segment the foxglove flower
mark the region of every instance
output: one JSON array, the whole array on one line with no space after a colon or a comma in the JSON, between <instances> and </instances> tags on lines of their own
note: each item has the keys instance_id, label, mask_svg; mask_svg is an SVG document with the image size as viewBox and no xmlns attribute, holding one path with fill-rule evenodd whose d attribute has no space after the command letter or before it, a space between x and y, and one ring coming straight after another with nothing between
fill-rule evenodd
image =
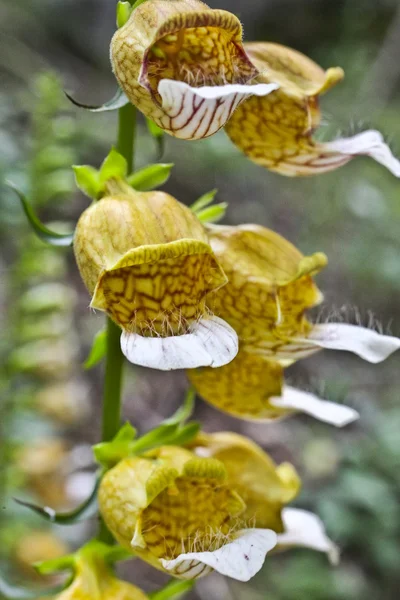
<instances>
[{"instance_id":1,"label":"foxglove flower","mask_svg":"<svg viewBox=\"0 0 400 600\"><path fill-rule=\"evenodd\" d=\"M144 456L124 459L104 475L99 492L99 507L106 524L120 544L157 568L183 579L195 579L213 570L242 581L247 581L261 568L266 554L276 545L276 533L269 529L247 528L241 516L246 509L245 503L235 489L234 483L228 483L226 470L222 462L213 458L202 458L183 448L168 446L149 452Z\"/></svg>"},{"instance_id":2,"label":"foxglove flower","mask_svg":"<svg viewBox=\"0 0 400 600\"><path fill-rule=\"evenodd\" d=\"M217 317L212 316L206 306L206 296L226 283L227 279L215 258L203 226L191 211L168 194L161 192L136 192L127 184L113 180L106 185L116 187L83 213L78 223L74 240L75 256L84 282L92 298L90 306L106 312L122 329L121 347L124 354L132 363L164 370L203 366L218 367L230 361L237 354L238 345L236 333L227 323Z\"/></svg>"},{"instance_id":3,"label":"foxglove flower","mask_svg":"<svg viewBox=\"0 0 400 600\"><path fill-rule=\"evenodd\" d=\"M400 178L400 162L394 157L379 131L369 130L349 138L340 138L330 142L319 142L313 138L313 133L320 123L319 96L341 80L344 74L341 68L332 68L325 71L303 54L289 48L273 43L256 42L244 44L245 51L261 74L254 80L259 84L276 84L280 87L268 96L250 98L243 102L226 125L226 131L231 139L251 160L271 170L287 176L302 176L318 174L333 170L345 164L357 155L367 155L383 165L396 176Z\"/></svg>"},{"instance_id":4,"label":"foxglove flower","mask_svg":"<svg viewBox=\"0 0 400 600\"><path fill-rule=\"evenodd\" d=\"M265 451L246 437L230 432L220 432L212 434L201 433L192 445L195 453L200 456L214 458L222 462L227 472L227 484L235 488L247 505L241 519L251 521L254 527L270 528L277 533L278 549L284 549L288 547L305 547L327 553L333 563L338 562L338 550L334 543L327 536L322 522L314 513L286 506L300 493L301 482L295 468L289 463L283 463L277 466Z\"/></svg>"},{"instance_id":5,"label":"foxglove flower","mask_svg":"<svg viewBox=\"0 0 400 600\"><path fill-rule=\"evenodd\" d=\"M231 415L242 419L262 422L280 419L300 412L311 416L321 421L340 427L344 426L358 419L359 415L354 409L322 399L311 393L284 384L283 375L283 367L279 362L267 359L261 355L241 348L238 354L232 362L216 370L208 368L188 370L188 376L190 381L202 398L218 409Z\"/></svg>"},{"instance_id":6,"label":"foxglove flower","mask_svg":"<svg viewBox=\"0 0 400 600\"><path fill-rule=\"evenodd\" d=\"M182 139L201 139L216 133L227 121L241 102L252 95L263 96L276 89L276 84L249 84L258 73L242 46L242 28L239 20L231 12L210 9L206 4L197 0L148 0L133 10L129 21L115 33L111 45L111 59L114 72L121 87L130 101L167 133Z\"/></svg>"},{"instance_id":7,"label":"foxglove flower","mask_svg":"<svg viewBox=\"0 0 400 600\"><path fill-rule=\"evenodd\" d=\"M277 361L286 366L323 348L351 351L370 363L379 363L400 348L400 339L358 326L341 323L311 324L306 317L304 312L320 303L323 297L312 278L327 262L326 255L318 253L306 258L291 244L279 235L263 227L255 225L245 225L237 227L211 226L209 232L210 242L219 263L230 280L222 293L213 295L210 306L213 312L231 324L238 334L242 348Z\"/></svg>"}]
</instances>

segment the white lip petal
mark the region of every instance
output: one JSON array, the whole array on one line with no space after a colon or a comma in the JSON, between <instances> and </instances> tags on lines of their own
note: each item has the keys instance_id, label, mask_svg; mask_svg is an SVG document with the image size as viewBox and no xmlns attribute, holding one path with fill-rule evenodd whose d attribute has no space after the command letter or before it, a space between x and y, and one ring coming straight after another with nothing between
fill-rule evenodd
<instances>
[{"instance_id":1,"label":"white lip petal","mask_svg":"<svg viewBox=\"0 0 400 600\"><path fill-rule=\"evenodd\" d=\"M175 575L184 579L192 579L208 573L213 569L224 575L244 582L249 580L261 569L267 553L277 544L277 534L271 530L263 529L249 529L238 532L238 538L213 552L195 552L182 554L173 560L162 559L162 566L167 570Z\"/></svg>"},{"instance_id":2,"label":"white lip petal","mask_svg":"<svg viewBox=\"0 0 400 600\"><path fill-rule=\"evenodd\" d=\"M377 131L373 130L369 130L349 138L338 139L332 142L323 144L323 147L328 150L343 155L348 156L365 155L369 156L384 166L397 177L400 177L400 161L394 157L389 147L385 142L383 136Z\"/></svg>"},{"instance_id":3,"label":"white lip petal","mask_svg":"<svg viewBox=\"0 0 400 600\"><path fill-rule=\"evenodd\" d=\"M322 348L351 351L370 363L378 363L383 361L400 348L400 339L392 336L387 336L370 329L348 324L336 323L329 323L327 324L315 325L307 339L313 344Z\"/></svg>"},{"instance_id":4,"label":"white lip petal","mask_svg":"<svg viewBox=\"0 0 400 600\"><path fill-rule=\"evenodd\" d=\"M274 406L296 410L310 415L319 420L333 425L337 427L343 427L353 422L359 418L359 413L352 408L321 399L313 394L285 385L282 391L282 396L271 398L270 403Z\"/></svg>"},{"instance_id":5,"label":"white lip petal","mask_svg":"<svg viewBox=\"0 0 400 600\"><path fill-rule=\"evenodd\" d=\"M179 81L162 79L157 87L162 100L162 109L166 116L161 121L164 128L174 136L183 139L201 139L212 135L223 127L239 104L245 99L253 95L262 96L267 95L279 87L275 84L240 85L236 84L211 87L207 86L196 88Z\"/></svg>"},{"instance_id":6,"label":"white lip petal","mask_svg":"<svg viewBox=\"0 0 400 600\"><path fill-rule=\"evenodd\" d=\"M124 355L131 363L146 367L163 370L189 369L207 366L212 367L219 367L228 363L235 357L238 351L238 340L236 332L222 319L215 317L202 319L191 326L187 334L167 337L144 337L137 334L124 331L121 335L121 349Z\"/></svg>"},{"instance_id":7,"label":"white lip petal","mask_svg":"<svg viewBox=\"0 0 400 600\"><path fill-rule=\"evenodd\" d=\"M324 524L318 516L311 512L299 509L291 508L285 508L282 512L282 517L284 528L284 533L278 534L277 538L279 547L285 546L292 547L304 547L323 552L327 554L332 564L337 565L339 561L339 549L327 535L325 529Z\"/></svg>"}]
</instances>

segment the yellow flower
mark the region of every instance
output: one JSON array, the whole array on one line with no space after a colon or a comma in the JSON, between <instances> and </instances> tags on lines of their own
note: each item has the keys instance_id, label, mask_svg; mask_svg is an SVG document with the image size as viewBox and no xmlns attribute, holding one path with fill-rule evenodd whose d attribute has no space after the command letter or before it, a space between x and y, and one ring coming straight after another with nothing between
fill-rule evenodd
<instances>
[{"instance_id":1,"label":"yellow flower","mask_svg":"<svg viewBox=\"0 0 400 600\"><path fill-rule=\"evenodd\" d=\"M212 434L201 433L192 444L192 448L197 455L211 457L222 462L227 472L227 483L239 493L246 503L246 510L241 517L255 527L268 528L277 533L277 549L284 549L290 547L305 547L327 553L333 564L338 561L338 549L327 536L322 522L316 515L308 511L286 507L298 494L302 485L295 468L289 463L283 463L277 466L265 451L246 437L229 432L219 432Z\"/></svg>"},{"instance_id":2,"label":"yellow flower","mask_svg":"<svg viewBox=\"0 0 400 600\"><path fill-rule=\"evenodd\" d=\"M76 259L83 280L92 297L91 308L105 311L122 329L121 346L124 355L133 363L164 370L203 366L217 367L230 361L237 354L237 336L230 326L220 319L212 316L206 306L206 297L227 282L226 277L215 258L203 226L192 211L164 192L136 192L122 181L111 180L107 183L108 193L99 201L91 205L80 217L76 230L74 244Z\"/></svg>"},{"instance_id":3,"label":"yellow flower","mask_svg":"<svg viewBox=\"0 0 400 600\"><path fill-rule=\"evenodd\" d=\"M400 178L400 163L392 154L379 132L370 130L354 136L325 143L314 140L312 134L320 124L319 96L328 90L343 78L344 74L342 68L331 68L326 72L306 56L292 49L273 43L256 42L244 44L246 52L261 74L254 80L259 83L274 83L280 85L277 90L265 97L252 97L243 102L226 125L226 131L231 139L251 160L269 169L288 176L305 176L331 171L345 164L358 155L368 155L385 166L396 176Z\"/></svg>"},{"instance_id":4,"label":"yellow flower","mask_svg":"<svg viewBox=\"0 0 400 600\"><path fill-rule=\"evenodd\" d=\"M211 457L222 462L227 472L227 485L236 490L245 502L246 508L242 515L242 519L255 527L272 529L277 533L283 533L283 526L281 513L284 506L291 502L300 493L301 481L293 465L286 463L276 466L268 454L261 449L258 445L246 437L230 432L220 432L211 434L200 433L191 445L197 455L204 457Z\"/></svg>"},{"instance_id":5,"label":"yellow flower","mask_svg":"<svg viewBox=\"0 0 400 600\"><path fill-rule=\"evenodd\" d=\"M311 277L327 264L326 256L320 252L306 258L291 244L278 234L258 225L244 225L236 227L214 226L209 228L209 239L218 261L224 270L229 280L225 288L211 297L210 306L214 313L232 325L238 334L242 349L257 353L264 357L279 361L284 367L323 348L347 350L372 363L381 362L400 347L400 339L383 335L365 328L341 323L313 324L306 319L304 312L320 303L323 297Z\"/></svg>"},{"instance_id":6,"label":"yellow flower","mask_svg":"<svg viewBox=\"0 0 400 600\"><path fill-rule=\"evenodd\" d=\"M111 58L114 72L128 99L159 126L171 135L184 139L199 139L212 135L224 125L240 102L253 94L264 95L277 88L275 84L246 85L259 73L242 48L242 28L239 20L231 12L210 9L206 4L197 0L148 0L133 10L129 21L115 33L111 45Z\"/></svg>"},{"instance_id":7,"label":"yellow flower","mask_svg":"<svg viewBox=\"0 0 400 600\"><path fill-rule=\"evenodd\" d=\"M227 479L227 472L222 462L213 458L202 458L183 448L168 446L152 451L141 457L128 458L120 462L103 477L99 492L99 507L106 524L121 545L156 567L183 579L193 579L206 574L214 569L225 575L245 581L251 578L262 566L266 553L276 545L276 534L270 529L245 529L246 524L241 517L246 509L244 502Z\"/></svg>"},{"instance_id":8,"label":"yellow flower","mask_svg":"<svg viewBox=\"0 0 400 600\"><path fill-rule=\"evenodd\" d=\"M323 421L339 427L343 427L357 419L359 415L354 409L321 399L313 394L284 384L283 377L283 367L279 362L265 358L243 345L238 354L232 362L216 370L208 368L192 369L187 372L190 381L200 395L209 403L218 409L231 415L245 420L268 421L279 419L301 412Z\"/></svg>"},{"instance_id":9,"label":"yellow flower","mask_svg":"<svg viewBox=\"0 0 400 600\"><path fill-rule=\"evenodd\" d=\"M133 585L116 578L103 558L94 552L88 552L84 548L77 553L75 561L75 574L72 582L63 592L56 596L54 600L148 600L148 596L143 593L140 589Z\"/></svg>"}]
</instances>

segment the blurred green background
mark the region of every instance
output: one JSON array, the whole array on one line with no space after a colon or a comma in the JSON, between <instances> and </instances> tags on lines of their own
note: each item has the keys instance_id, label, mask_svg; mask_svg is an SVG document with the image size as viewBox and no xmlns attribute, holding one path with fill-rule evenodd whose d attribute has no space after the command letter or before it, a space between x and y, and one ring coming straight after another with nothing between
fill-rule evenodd
<instances>
[{"instance_id":1,"label":"blurred green background","mask_svg":"<svg viewBox=\"0 0 400 600\"><path fill-rule=\"evenodd\" d=\"M324 557L302 549L268 559L263 570L248 586L213 575L201 581L190 597L199 600L397 600L400 583L400 446L399 359L396 355L382 365L370 366L345 353L324 352L301 362L287 372L291 382L357 408L361 414L360 422L340 431L301 416L273 425L243 423L219 413L198 400L197 413L207 431L231 429L251 436L279 461L292 460L304 479L304 489L296 505L318 511L343 554L340 566L332 569ZM322 250L329 256L329 265L316 279L325 295L324 307L314 315L324 319L337 314L349 322L378 324L384 332L400 335L400 182L369 158L359 158L334 173L306 179L291 179L270 173L246 160L222 132L207 140L190 144L167 138L163 160L177 165L165 189L187 205L211 188L219 189L218 200L228 202L227 223L255 222L270 227L289 239L306 254ZM42 524L10 501L9 497L29 479L17 459L24 443L33 444L61 434L69 450L76 444L93 443L98 439L102 366L83 374L81 365L104 318L89 311L87 294L78 278L71 251L49 249L32 238L15 194L2 186L0 201L0 301L1 353L5 367L1 375L0 439L0 560L3 566L29 528ZM115 0L0 0L0 180L9 179L23 187L45 221L64 221L71 230L88 201L75 190L70 164L91 163L97 167L115 140L116 113L91 114L75 108L64 99L63 87L83 102L98 104L111 98L116 88L108 60L109 42L115 26ZM326 68L339 65L345 69L346 79L322 100L323 126L319 133L324 140L374 127L383 132L395 151L400 152L400 6L397 0L220 0L208 4L235 12L242 19L247 40L273 40L304 52ZM129 367L126 380L124 413L144 432L178 407L187 384L182 373L168 374ZM72 383L79 385L70 395L76 400L75 418L64 424L54 407L43 412L32 400L43 387ZM151 568L134 563L124 567L120 573L151 591L160 581ZM157 160L157 147L140 120L136 166ZM56 531L72 547L89 532L90 528ZM35 315L23 307L30 303L29 292L38 288L43 305ZM82 477L74 483L85 494L84 468L78 459ZM42 498L40 490L30 487L32 497ZM60 286L39 289L43 283ZM80 496L75 488L71 502Z\"/></svg>"}]
</instances>

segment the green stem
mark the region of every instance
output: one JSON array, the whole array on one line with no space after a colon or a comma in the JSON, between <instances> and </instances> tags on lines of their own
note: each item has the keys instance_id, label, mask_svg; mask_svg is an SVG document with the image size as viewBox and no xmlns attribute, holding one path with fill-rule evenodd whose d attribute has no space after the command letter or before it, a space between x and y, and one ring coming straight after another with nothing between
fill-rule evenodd
<instances>
[{"instance_id":1,"label":"green stem","mask_svg":"<svg viewBox=\"0 0 400 600\"><path fill-rule=\"evenodd\" d=\"M107 346L104 383L102 423L102 436L101 441L110 441L117 433L120 427L121 418L123 363L123 355L120 348L120 340L121 330L111 319L107 317ZM136 126L136 110L133 105L129 104L119 109L117 149L125 158L128 164L128 172L133 171L135 134ZM98 539L106 543L110 543L112 538L103 521L101 521Z\"/></svg>"},{"instance_id":2,"label":"green stem","mask_svg":"<svg viewBox=\"0 0 400 600\"><path fill-rule=\"evenodd\" d=\"M181 597L184 593L188 591L192 588L194 584L194 580L171 580L165 587L158 591L151 594L150 595L151 600L163 600L176 599Z\"/></svg>"}]
</instances>

